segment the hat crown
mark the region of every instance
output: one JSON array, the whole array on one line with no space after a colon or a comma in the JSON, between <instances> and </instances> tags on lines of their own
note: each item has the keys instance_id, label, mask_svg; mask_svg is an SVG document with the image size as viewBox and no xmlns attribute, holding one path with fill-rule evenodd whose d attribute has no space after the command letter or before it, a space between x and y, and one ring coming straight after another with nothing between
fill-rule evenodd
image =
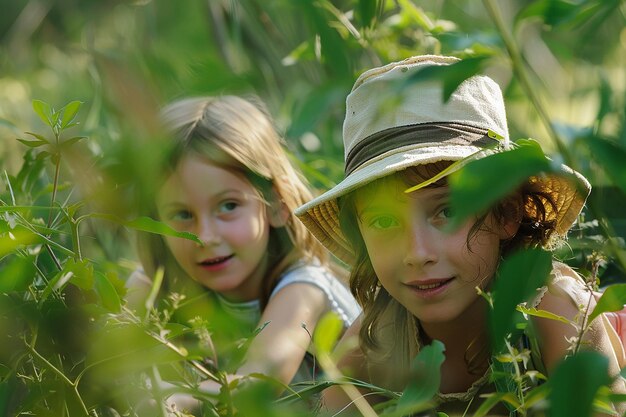
<instances>
[{"instance_id":1,"label":"hat crown","mask_svg":"<svg viewBox=\"0 0 626 417\"><path fill-rule=\"evenodd\" d=\"M457 58L429 55L410 58L364 72L357 80L346 100L346 114L343 127L344 148L346 157L355 146L373 134L392 128L428 123L457 123L493 131L503 137L506 143L509 139L504 102L499 85L489 77L480 75L471 77L463 81L445 103L442 80L431 78L411 81L410 78L426 67L451 65L461 60Z\"/></svg>"}]
</instances>

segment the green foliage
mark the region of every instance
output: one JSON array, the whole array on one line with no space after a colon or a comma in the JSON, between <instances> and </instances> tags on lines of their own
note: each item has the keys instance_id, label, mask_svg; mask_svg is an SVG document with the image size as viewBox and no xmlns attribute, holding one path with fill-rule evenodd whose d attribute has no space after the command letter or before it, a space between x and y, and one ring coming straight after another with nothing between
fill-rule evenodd
<instances>
[{"instance_id":1,"label":"green foliage","mask_svg":"<svg viewBox=\"0 0 626 417\"><path fill-rule=\"evenodd\" d=\"M207 298L177 293L158 301L161 284L158 273L141 315L128 308L125 281L137 264L128 229L191 239L198 237L174 231L148 217L135 217L129 199L151 196L157 163L165 152L154 115L156 106L169 98L192 94L257 93L269 104L297 160L314 186L326 189L342 177L341 121L344 101L356 74L368 67L422 53L442 53L468 58L450 67L419 73L417 78L443 78L448 96L462 80L480 71L490 71L504 87L512 138L537 137L555 164L546 163L543 152L530 140L519 140L511 152L472 162L450 176L453 208L458 221L481 212L515 188L524 176L555 172L562 161L582 172L595 187L587 208L559 257L585 275L591 287L624 281L626 272L626 222L622 209L625 199L626 121L621 57L624 53L623 0L493 2L400 0L396 1L188 1L184 5L168 0L129 1L63 0L52 2L8 2L1 19L0 133L3 189L0 196L0 415L71 416L165 416L164 397L178 389L201 397L205 416L313 416L308 403L330 385L354 386L377 393L389 400L371 412L389 416L427 409L439 387L439 368L446 354L437 342L423 349L413 363L413 379L402 394L334 374L338 320L326 317L317 327L312 341L329 378L301 384L277 401L272 398L277 382L258 374L229 384L225 374L239 365L255 332L233 331L231 323L220 321ZM506 404L524 416L547 409L550 416L588 415L592 407L601 409L611 397L604 386L610 383L603 358L583 351L572 354L540 385L545 376L524 368L530 352L513 339L529 316L569 322L565 318L518 304L544 280L549 258L542 252L519 253L503 264L501 279L487 298L493 302L494 344L502 348L493 365L499 390L483 400L472 415L485 416L497 405ZM620 309L626 300L622 283L606 289L589 318ZM212 380L223 389L209 395L197 389L201 380ZM129 191L131 179L146 186ZM214 343L228 332L227 343ZM59 108L48 103L67 103Z\"/></svg>"}]
</instances>

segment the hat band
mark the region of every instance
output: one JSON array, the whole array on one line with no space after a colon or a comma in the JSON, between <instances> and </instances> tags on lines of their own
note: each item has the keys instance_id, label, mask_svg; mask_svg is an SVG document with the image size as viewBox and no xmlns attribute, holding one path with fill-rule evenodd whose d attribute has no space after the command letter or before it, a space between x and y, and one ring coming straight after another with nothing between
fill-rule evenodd
<instances>
[{"instance_id":1,"label":"hat band","mask_svg":"<svg viewBox=\"0 0 626 417\"><path fill-rule=\"evenodd\" d=\"M375 133L363 139L351 149L346 157L345 174L347 176L364 163L390 150L410 145L425 143L437 143L441 145L459 145L464 146L471 145L484 148L492 144L498 144L497 140L488 136L488 129L457 123L438 123L426 123L395 127L389 128Z\"/></svg>"}]
</instances>

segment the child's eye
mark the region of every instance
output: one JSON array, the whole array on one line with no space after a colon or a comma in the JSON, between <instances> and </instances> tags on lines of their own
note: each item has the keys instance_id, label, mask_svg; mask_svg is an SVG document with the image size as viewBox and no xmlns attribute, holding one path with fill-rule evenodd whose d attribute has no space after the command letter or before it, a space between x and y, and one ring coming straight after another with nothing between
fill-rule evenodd
<instances>
[{"instance_id":1,"label":"child's eye","mask_svg":"<svg viewBox=\"0 0 626 417\"><path fill-rule=\"evenodd\" d=\"M179 210L170 214L169 217L171 220L178 221L185 221L191 219L193 216L191 212L187 210Z\"/></svg>"},{"instance_id":2,"label":"child's eye","mask_svg":"<svg viewBox=\"0 0 626 417\"><path fill-rule=\"evenodd\" d=\"M221 203L218 207L219 214L220 213L229 213L235 210L240 205L235 201L226 201Z\"/></svg>"},{"instance_id":3,"label":"child's eye","mask_svg":"<svg viewBox=\"0 0 626 417\"><path fill-rule=\"evenodd\" d=\"M379 216L369 221L370 227L383 230L391 228L397 226L398 224L397 220L391 216Z\"/></svg>"},{"instance_id":4,"label":"child's eye","mask_svg":"<svg viewBox=\"0 0 626 417\"><path fill-rule=\"evenodd\" d=\"M440 219L448 220L454 216L454 212L450 206L447 205L442 207L437 211L436 217Z\"/></svg>"}]
</instances>

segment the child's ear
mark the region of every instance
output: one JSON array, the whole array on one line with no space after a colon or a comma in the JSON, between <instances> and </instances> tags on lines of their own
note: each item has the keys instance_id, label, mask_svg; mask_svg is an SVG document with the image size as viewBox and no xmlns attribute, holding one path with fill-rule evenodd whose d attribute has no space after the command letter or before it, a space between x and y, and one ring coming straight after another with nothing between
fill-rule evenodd
<instances>
[{"instance_id":1,"label":"child's ear","mask_svg":"<svg viewBox=\"0 0 626 417\"><path fill-rule=\"evenodd\" d=\"M274 188L272 191L272 198L269 203L268 212L268 216L270 225L275 228L284 227L287 223L290 216L290 211L287 206L281 198L277 191Z\"/></svg>"},{"instance_id":2,"label":"child's ear","mask_svg":"<svg viewBox=\"0 0 626 417\"><path fill-rule=\"evenodd\" d=\"M506 200L502 205L502 211L501 224L499 236L501 240L507 240L513 238L518 232L523 215L523 208L524 210L522 195L517 195Z\"/></svg>"}]
</instances>

